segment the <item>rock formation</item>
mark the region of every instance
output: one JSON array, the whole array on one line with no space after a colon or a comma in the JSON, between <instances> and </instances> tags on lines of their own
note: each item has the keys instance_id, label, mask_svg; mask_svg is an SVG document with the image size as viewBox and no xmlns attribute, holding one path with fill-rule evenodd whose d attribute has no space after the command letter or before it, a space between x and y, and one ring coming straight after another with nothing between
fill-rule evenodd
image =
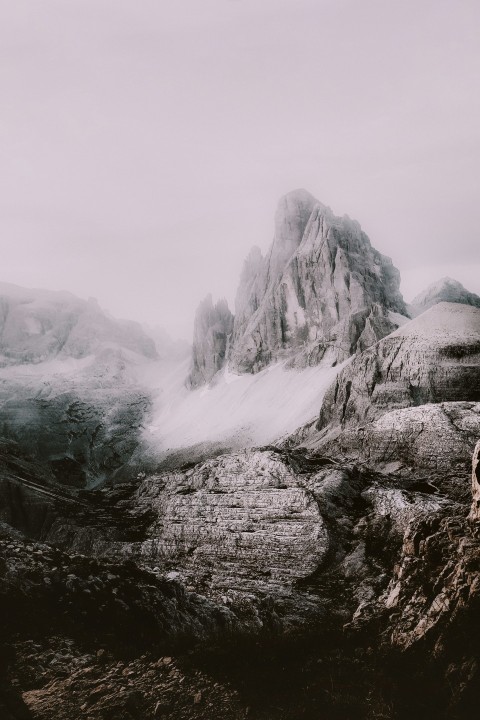
<instances>
[{"instance_id":1,"label":"rock formation","mask_svg":"<svg viewBox=\"0 0 480 720\"><path fill-rule=\"evenodd\" d=\"M255 410L283 385L277 412L304 419L289 396L294 393L314 405L320 417L276 444L226 453L225 444L205 449L202 436L195 436L207 457L196 463L188 450L179 462L149 471L142 451L140 467L134 466L152 401L152 387L142 383L155 361L155 350L142 331L107 317L94 303L82 303L71 296L11 290L1 313L0 441L0 646L13 649L10 663L0 664L0 711L5 717L65 720L85 713L92 718L221 718L376 717L474 718L479 675L478 651L480 486L480 310L454 287L455 302L440 302L443 290L430 291L416 305L433 306L404 325L406 309L398 289L398 271L375 250L356 222L337 217L303 190L283 197L275 218L275 239L266 259L255 249L246 260L233 317L224 301L204 300L196 317L191 388L210 382L226 363L244 375L241 382L225 371L207 391L189 392L181 377L181 390L194 425L205 420L197 408L221 406L225 418L237 393ZM277 664L276 687L295 682L294 699L286 710L283 689L264 703L256 694L273 657ZM238 687L250 679L255 690L242 696L224 684L225 658L241 659L242 648L250 648ZM304 388L286 382L287 365L341 364L346 359L320 405L323 369L331 382L333 368L308 367L294 377L310 379ZM219 653L221 669L209 676L194 666L194 653ZM230 426L239 443L249 434L247 413L239 428ZM167 416L177 395L157 392ZM192 406L201 396L213 397L213 406ZM268 395L256 380L264 375L271 384ZM221 397L222 380L237 389ZM277 371L256 372L278 360ZM274 425L271 417L258 411L258 418ZM469 463L475 443L471 486Z\"/></svg>"},{"instance_id":2,"label":"rock formation","mask_svg":"<svg viewBox=\"0 0 480 720\"><path fill-rule=\"evenodd\" d=\"M480 402L480 309L458 304L440 303L412 321L404 325L370 348L357 356L341 371L325 396L318 425L319 430L333 424L343 427L371 422L390 410L448 401L465 401Z\"/></svg>"},{"instance_id":3,"label":"rock formation","mask_svg":"<svg viewBox=\"0 0 480 720\"><path fill-rule=\"evenodd\" d=\"M231 330L231 318L225 307L213 312L211 300L204 301L198 312L194 343L192 385L208 382L228 357L229 366L236 372L257 372L274 361L287 358L297 365L319 364L333 365L343 361L356 351L366 348L395 329L408 311L399 290L399 273L390 260L374 249L359 224L346 216L339 218L303 189L288 194L281 199L275 217L275 231L272 245L265 258L257 247L253 249L245 261L236 298L232 337L226 350L226 336Z\"/></svg>"},{"instance_id":4,"label":"rock formation","mask_svg":"<svg viewBox=\"0 0 480 720\"><path fill-rule=\"evenodd\" d=\"M428 477L432 492L438 491L453 499L466 501L468 489L464 481L467 463L476 438L480 433L480 310L466 305L440 303L358 355L342 369L325 394L318 421L300 429L284 443L284 447L298 447L324 454L341 462L359 462L380 472L408 478Z\"/></svg>"},{"instance_id":5,"label":"rock formation","mask_svg":"<svg viewBox=\"0 0 480 720\"><path fill-rule=\"evenodd\" d=\"M469 305L480 308L480 297L464 288L462 284L452 278L446 277L430 285L426 290L421 293L407 306L411 317L415 317L439 302L459 303Z\"/></svg>"},{"instance_id":6,"label":"rock formation","mask_svg":"<svg viewBox=\"0 0 480 720\"><path fill-rule=\"evenodd\" d=\"M193 388L206 383L222 368L225 360L228 340L233 328L233 317L225 300L220 300L213 306L212 296L208 295L202 302L197 310L194 326L193 352L193 366L189 378L189 384Z\"/></svg>"},{"instance_id":7,"label":"rock formation","mask_svg":"<svg viewBox=\"0 0 480 720\"><path fill-rule=\"evenodd\" d=\"M473 495L472 505L469 518L473 521L480 521L480 440L476 446L473 456L472 467L472 497Z\"/></svg>"},{"instance_id":8,"label":"rock formation","mask_svg":"<svg viewBox=\"0 0 480 720\"><path fill-rule=\"evenodd\" d=\"M346 216L340 219L303 189L289 194L280 201L275 218L275 236L271 247L264 260L255 249L245 263L235 304L235 319L230 357L231 366L239 372L255 372L278 358L301 351L304 363L318 363L323 359L330 364L344 360L358 349L363 349L390 332L397 326L390 312L406 315L406 308L399 290L399 274L391 261L372 248L368 238L357 223Z\"/></svg>"},{"instance_id":9,"label":"rock formation","mask_svg":"<svg viewBox=\"0 0 480 720\"><path fill-rule=\"evenodd\" d=\"M16 365L24 363L38 363L49 359L70 357L80 359L110 347L121 347L150 358L156 358L155 343L143 331L138 323L114 319L102 311L95 300L84 301L67 292L57 292L27 289L1 282L0 287L0 366Z\"/></svg>"},{"instance_id":10,"label":"rock formation","mask_svg":"<svg viewBox=\"0 0 480 720\"><path fill-rule=\"evenodd\" d=\"M145 480L139 490L137 503L139 508L145 505L153 510L157 517L149 532L152 538L142 545L142 558L152 563L170 562L186 576L199 579L207 572L213 586L224 590L247 589L257 591L260 587L289 586L294 580L307 576L317 568L328 550L328 534L314 498L307 490L299 485L296 476L281 458L270 452L247 451L207 462L188 471L162 475Z\"/></svg>"}]
</instances>

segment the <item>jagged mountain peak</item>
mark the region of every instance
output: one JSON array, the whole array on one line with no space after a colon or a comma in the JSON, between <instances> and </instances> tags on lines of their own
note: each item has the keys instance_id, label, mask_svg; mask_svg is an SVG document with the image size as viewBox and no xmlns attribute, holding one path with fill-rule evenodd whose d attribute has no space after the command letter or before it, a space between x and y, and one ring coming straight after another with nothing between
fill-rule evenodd
<instances>
[{"instance_id":1,"label":"jagged mountain peak","mask_svg":"<svg viewBox=\"0 0 480 720\"><path fill-rule=\"evenodd\" d=\"M391 260L374 249L358 222L345 215L339 218L325 205L304 189L298 189L284 195L280 200L274 217L274 239L265 257L257 247L251 250L244 264L236 297L232 337L227 346L226 339L221 341L231 368L238 372L257 372L272 362L287 358L300 365L324 364L331 365L343 361L358 349L363 349L394 330L398 326L397 317L409 315L399 289L400 277ZM210 342L205 343L201 334L204 324L199 324L200 331L194 340L194 367L201 366L217 367L219 355L216 351L216 359L201 357L202 352L212 347Z\"/></svg>"},{"instance_id":2,"label":"jagged mountain peak","mask_svg":"<svg viewBox=\"0 0 480 720\"><path fill-rule=\"evenodd\" d=\"M288 261L297 249L301 242L307 225L314 209L327 209L305 189L298 189L284 195L279 201L275 215L275 233L269 256L269 280L274 281L283 270Z\"/></svg>"},{"instance_id":3,"label":"jagged mountain peak","mask_svg":"<svg viewBox=\"0 0 480 720\"><path fill-rule=\"evenodd\" d=\"M399 274L391 261L374 249L358 223L347 216L339 217L305 190L296 190L281 198L275 217L275 235L270 250L263 261L258 253L245 264L236 298L236 314L229 358L233 369L242 372L255 372L285 355L303 352L303 363L315 364L325 358L328 364L343 360L358 348L363 348L396 328L389 312L407 316L406 307L399 290Z\"/></svg>"}]
</instances>

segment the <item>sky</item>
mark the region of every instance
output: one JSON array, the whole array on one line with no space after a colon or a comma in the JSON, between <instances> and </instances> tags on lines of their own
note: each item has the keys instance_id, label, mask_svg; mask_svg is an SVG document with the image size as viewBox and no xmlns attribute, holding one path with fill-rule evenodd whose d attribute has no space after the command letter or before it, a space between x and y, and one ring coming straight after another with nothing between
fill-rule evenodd
<instances>
[{"instance_id":1,"label":"sky","mask_svg":"<svg viewBox=\"0 0 480 720\"><path fill-rule=\"evenodd\" d=\"M450 274L480 295L480 42L480 2L474 0L89 0L0 0L0 280L26 286L69 290L82 297L94 297L114 315L162 326L175 337L190 337L196 305L208 293L233 301L244 258L252 244L266 250L273 238L273 215L280 196L302 186L337 213L357 219L377 249L393 258L402 275L402 290L407 301L437 278Z\"/></svg>"}]
</instances>

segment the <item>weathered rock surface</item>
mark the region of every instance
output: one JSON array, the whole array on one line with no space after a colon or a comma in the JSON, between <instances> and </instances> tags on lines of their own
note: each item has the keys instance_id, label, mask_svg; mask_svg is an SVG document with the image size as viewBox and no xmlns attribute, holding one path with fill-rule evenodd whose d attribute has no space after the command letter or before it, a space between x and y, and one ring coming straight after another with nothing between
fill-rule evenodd
<instances>
[{"instance_id":1,"label":"weathered rock surface","mask_svg":"<svg viewBox=\"0 0 480 720\"><path fill-rule=\"evenodd\" d=\"M401 409L386 412L377 420L348 427L335 426L319 432L313 425L302 429L288 439L284 446L297 447L323 454L337 461L360 464L388 476L401 477L405 487L414 486L425 482L424 492L439 493L460 501L467 501L470 491L464 480L469 466L469 458L480 431L480 403L448 402Z\"/></svg>"},{"instance_id":2,"label":"weathered rock surface","mask_svg":"<svg viewBox=\"0 0 480 720\"><path fill-rule=\"evenodd\" d=\"M325 455L339 462L358 463L386 476L398 478L406 489L425 482L425 492L438 493L455 501L465 502L468 498L468 488L464 481L470 457L480 429L480 309L441 302L359 355L341 370L325 395L318 422L303 427L279 445L285 448L300 448Z\"/></svg>"},{"instance_id":3,"label":"weathered rock surface","mask_svg":"<svg viewBox=\"0 0 480 720\"><path fill-rule=\"evenodd\" d=\"M317 569L328 550L328 535L316 501L306 488L299 486L297 477L275 453L247 451L210 461L191 470L149 478L139 489L137 501L140 508L145 502L158 516L149 531L151 538L142 545L142 558L151 562L170 561L187 574L199 576L209 573L213 585L225 589L258 589L262 586L289 585L295 580L307 576Z\"/></svg>"},{"instance_id":4,"label":"weathered rock surface","mask_svg":"<svg viewBox=\"0 0 480 720\"><path fill-rule=\"evenodd\" d=\"M111 506L111 512L128 519L128 526L136 522L140 533L129 538L127 528L114 528L106 513L100 525L87 513L80 519L76 513L53 524L47 538L49 542L69 550L89 555L128 558L178 578L188 587L195 588L215 600L235 609L249 607L255 619L265 597L269 598L269 621L276 632L296 631L339 616L346 622L358 603L374 599L385 587L406 527L411 520L440 510L452 501L414 486L414 478L358 471L353 464L338 465L319 455L302 452L282 453L272 450L238 452L191 468L146 478L130 496ZM257 621L250 619L246 624L256 626Z\"/></svg>"},{"instance_id":5,"label":"weathered rock surface","mask_svg":"<svg viewBox=\"0 0 480 720\"><path fill-rule=\"evenodd\" d=\"M474 451L472 465L472 495L473 497L471 510L469 518L473 521L480 521L480 440L476 446Z\"/></svg>"},{"instance_id":6,"label":"weathered rock surface","mask_svg":"<svg viewBox=\"0 0 480 720\"><path fill-rule=\"evenodd\" d=\"M148 391L129 379L126 363L121 351L106 351L98 357L92 355L82 364L68 365L64 371L56 372L48 367L49 363L36 365L34 372L11 373L11 368L0 371L0 431L5 438L13 440L25 455L44 463L54 479L74 487L82 487L97 483L112 475L128 462L141 441L141 427L150 403Z\"/></svg>"},{"instance_id":7,"label":"weathered rock surface","mask_svg":"<svg viewBox=\"0 0 480 720\"><path fill-rule=\"evenodd\" d=\"M228 340L233 328L233 317L225 300L220 300L213 306L212 296L208 295L199 306L195 317L193 346L192 350L193 366L189 378L189 384L193 388L208 382L224 364L226 355Z\"/></svg>"},{"instance_id":8,"label":"weathered rock surface","mask_svg":"<svg viewBox=\"0 0 480 720\"><path fill-rule=\"evenodd\" d=\"M101 561L78 555L70 555L42 544L23 541L0 532L0 709L2 720L29 720L35 718L63 720L84 715L99 720L113 717L125 720L161 717L165 713L172 717L210 718L218 709L219 715L237 720L246 716L240 711L238 695L230 688L197 671L183 672L171 655L181 648L191 648L197 639L205 642L240 628L240 623L230 609L188 592L177 582L138 568L132 563Z\"/></svg>"},{"instance_id":9,"label":"weathered rock surface","mask_svg":"<svg viewBox=\"0 0 480 720\"><path fill-rule=\"evenodd\" d=\"M474 293L470 292L459 282L449 277L445 277L430 285L426 290L421 293L407 306L411 317L415 317L428 309L434 305L441 302L460 303L480 308L480 297Z\"/></svg>"},{"instance_id":10,"label":"weathered rock surface","mask_svg":"<svg viewBox=\"0 0 480 720\"><path fill-rule=\"evenodd\" d=\"M422 315L407 323L373 346L354 358L339 374L325 396L321 410L318 426L319 430L334 425L344 427L366 423L377 419L386 412L397 409L447 401L480 401L480 309L459 304L441 303L431 308Z\"/></svg>"},{"instance_id":11,"label":"weathered rock surface","mask_svg":"<svg viewBox=\"0 0 480 720\"><path fill-rule=\"evenodd\" d=\"M137 368L156 363L157 355L154 342L146 335L138 324L114 319L102 311L95 301L83 301L70 294L25 289L3 284L0 288L0 436L15 443L19 452L43 465L51 479L73 487L91 486L117 474L130 460L141 445L142 426L151 402L151 391L142 385Z\"/></svg>"},{"instance_id":12,"label":"weathered rock surface","mask_svg":"<svg viewBox=\"0 0 480 720\"><path fill-rule=\"evenodd\" d=\"M465 516L465 505L447 505L422 517L412 518L406 527L400 559L395 565L392 578L386 591L375 602L359 607L353 623L369 625L382 635L384 651L391 652L392 647L401 649L407 662L414 662L415 657L423 657L429 677L437 676L440 686L443 680L447 689L443 703L446 718L475 718L480 665L478 650L480 638L480 626L477 619L480 605L480 545L476 502L478 453L478 443L473 458L473 501L469 524Z\"/></svg>"}]
</instances>

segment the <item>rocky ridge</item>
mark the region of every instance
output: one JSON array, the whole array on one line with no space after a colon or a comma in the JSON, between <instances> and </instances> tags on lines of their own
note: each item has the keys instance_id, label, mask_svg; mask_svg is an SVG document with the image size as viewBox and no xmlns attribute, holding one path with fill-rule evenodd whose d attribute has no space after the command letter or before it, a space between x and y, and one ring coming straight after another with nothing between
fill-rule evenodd
<instances>
[{"instance_id":1,"label":"rocky ridge","mask_svg":"<svg viewBox=\"0 0 480 720\"><path fill-rule=\"evenodd\" d=\"M221 341L222 353L212 347L212 343L196 336L194 341L193 360L195 383L208 380L212 370L219 369L226 360L234 372L257 372L274 361L289 358L298 365L323 363L330 366L369 346L395 329L407 310L399 289L399 273L390 260L374 249L359 224L346 216L339 218L303 189L289 193L280 200L275 217L275 231L273 243L265 259L258 248L253 249L245 261L235 302L235 317L228 349L222 358L225 341ZM209 372L201 374L198 369L204 366L210 368ZM226 326L224 321L220 333L222 337ZM200 318L206 310L200 309Z\"/></svg>"},{"instance_id":2,"label":"rocky ridge","mask_svg":"<svg viewBox=\"0 0 480 720\"><path fill-rule=\"evenodd\" d=\"M57 292L42 290L32 290L0 282L0 366L36 363L55 358L82 358L110 347L121 347L152 359L157 356L154 342L143 331L139 324L131 321L117 320L102 311L95 299L84 301L67 292Z\"/></svg>"}]
</instances>

